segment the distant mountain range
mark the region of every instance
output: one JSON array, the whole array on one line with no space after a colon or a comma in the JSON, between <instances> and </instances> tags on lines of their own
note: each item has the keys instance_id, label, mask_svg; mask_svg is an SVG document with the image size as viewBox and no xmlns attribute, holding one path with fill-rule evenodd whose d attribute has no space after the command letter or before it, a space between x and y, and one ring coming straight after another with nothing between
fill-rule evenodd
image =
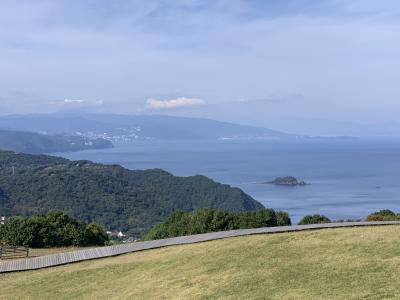
<instances>
[{"instance_id":1,"label":"distant mountain range","mask_svg":"<svg viewBox=\"0 0 400 300\"><path fill-rule=\"evenodd\" d=\"M159 169L136 171L129 170L117 165L105 165L93 163L89 161L70 161L66 159L43 155L17 154L13 152L0 151L0 216L29 215L40 213L45 213L51 210L60 210L87 222L95 221L105 225L110 230L127 232L131 235L139 237L149 230L155 224L162 221L176 210L191 211L201 208L211 208L235 211L252 211L264 208L261 204L239 189L215 182L204 176L178 177Z\"/></svg>"},{"instance_id":2,"label":"distant mountain range","mask_svg":"<svg viewBox=\"0 0 400 300\"><path fill-rule=\"evenodd\" d=\"M46 135L33 132L29 132L21 131L0 129L0 149L5 150L9 150L26 153L38 154L42 153L63 152L78 151L82 150L111 148L113 145L110 141L99 138L87 138L82 136L64 135Z\"/></svg>"},{"instance_id":3,"label":"distant mountain range","mask_svg":"<svg viewBox=\"0 0 400 300\"><path fill-rule=\"evenodd\" d=\"M114 142L131 142L137 140L155 139L156 140L200 140L231 139L295 139L303 136L285 133L265 128L249 126L198 118L189 118L154 115L135 115L91 114L85 113L83 114L75 114L13 115L0 117L0 127L6 127L21 130L26 130L49 134L63 134L83 136L91 138L102 138Z\"/></svg>"}]
</instances>

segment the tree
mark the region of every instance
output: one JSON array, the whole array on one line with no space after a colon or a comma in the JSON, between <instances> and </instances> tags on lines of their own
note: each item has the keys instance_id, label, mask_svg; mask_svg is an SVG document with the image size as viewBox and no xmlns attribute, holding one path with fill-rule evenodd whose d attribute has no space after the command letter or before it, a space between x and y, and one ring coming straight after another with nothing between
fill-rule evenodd
<instances>
[{"instance_id":1,"label":"tree","mask_svg":"<svg viewBox=\"0 0 400 300\"><path fill-rule=\"evenodd\" d=\"M277 211L276 214L277 222L277 226L286 226L291 225L291 220L288 213L283 211Z\"/></svg>"},{"instance_id":2,"label":"tree","mask_svg":"<svg viewBox=\"0 0 400 300\"><path fill-rule=\"evenodd\" d=\"M277 215L273 209L263 209L252 212L237 212L217 210L207 209L200 209L193 212L189 212L177 211L169 216L165 221L156 225L145 235L144 239L149 240L203 233L239 229L267 227L271 227L281 225L290 225L291 221L287 213L281 212Z\"/></svg>"},{"instance_id":3,"label":"tree","mask_svg":"<svg viewBox=\"0 0 400 300\"><path fill-rule=\"evenodd\" d=\"M329 223L332 221L327 217L323 215L315 214L313 215L307 215L303 217L299 223L299 225L317 224L324 223Z\"/></svg>"},{"instance_id":4,"label":"tree","mask_svg":"<svg viewBox=\"0 0 400 300\"><path fill-rule=\"evenodd\" d=\"M35 248L73 246L103 245L108 241L108 237L103 227L94 223L88 224L70 217L62 212L56 212L52 211L45 215L36 215L29 217L16 217L6 220L5 224L0 226L0 240L6 240L11 245L22 245Z\"/></svg>"},{"instance_id":5,"label":"tree","mask_svg":"<svg viewBox=\"0 0 400 300\"><path fill-rule=\"evenodd\" d=\"M375 212L367 216L367 221L395 221L400 219L398 214L397 214L390 210L386 209Z\"/></svg>"},{"instance_id":6,"label":"tree","mask_svg":"<svg viewBox=\"0 0 400 300\"><path fill-rule=\"evenodd\" d=\"M91 223L86 226L85 233L85 239L86 237L85 244L88 245L105 245L105 244L109 239L107 234L104 229L100 224L95 223Z\"/></svg>"}]
</instances>

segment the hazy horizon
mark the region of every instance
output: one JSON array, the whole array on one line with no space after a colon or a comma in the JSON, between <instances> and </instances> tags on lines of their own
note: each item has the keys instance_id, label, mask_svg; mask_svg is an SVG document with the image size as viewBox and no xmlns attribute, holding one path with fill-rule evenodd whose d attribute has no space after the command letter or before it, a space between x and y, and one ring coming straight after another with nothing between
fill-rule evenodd
<instances>
[{"instance_id":1,"label":"hazy horizon","mask_svg":"<svg viewBox=\"0 0 400 300\"><path fill-rule=\"evenodd\" d=\"M100 113L153 114L207 118L290 131L300 128L299 133L309 133L317 125L320 132L337 132L353 125L398 122L400 87L397 82L400 72L400 62L397 57L400 52L400 4L393 0L374 1L370 0L228 1L224 0L210 1L183 0L175 1L128 1L113 3L106 1L6 1L0 1L0 62L2 66L0 73L0 115L20 113L42 113L76 109Z\"/></svg>"}]
</instances>

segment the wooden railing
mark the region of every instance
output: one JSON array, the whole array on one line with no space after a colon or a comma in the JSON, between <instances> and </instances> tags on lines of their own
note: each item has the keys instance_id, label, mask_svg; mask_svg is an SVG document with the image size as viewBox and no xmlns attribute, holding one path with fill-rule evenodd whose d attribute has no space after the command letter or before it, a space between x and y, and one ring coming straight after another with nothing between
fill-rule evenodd
<instances>
[{"instance_id":1,"label":"wooden railing","mask_svg":"<svg viewBox=\"0 0 400 300\"><path fill-rule=\"evenodd\" d=\"M8 259L25 258L29 256L29 248L22 246L0 246L0 259Z\"/></svg>"}]
</instances>

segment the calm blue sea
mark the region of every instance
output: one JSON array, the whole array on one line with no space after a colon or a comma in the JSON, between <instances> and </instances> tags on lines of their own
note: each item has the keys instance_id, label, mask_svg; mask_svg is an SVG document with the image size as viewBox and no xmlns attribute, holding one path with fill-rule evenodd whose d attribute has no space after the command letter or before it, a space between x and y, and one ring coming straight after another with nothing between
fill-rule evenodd
<instances>
[{"instance_id":1,"label":"calm blue sea","mask_svg":"<svg viewBox=\"0 0 400 300\"><path fill-rule=\"evenodd\" d=\"M57 154L73 160L86 159L102 163L120 164L131 169L161 168L179 176L203 174L217 181L239 187L268 207L288 211L295 222L304 215L312 213L324 214L333 219L362 218L371 212L385 208L400 212L400 141L380 140L327 140L323 141L273 141L237 141L175 142L143 141L128 145L119 145L114 149ZM308 186L290 187L280 187L262 183L269 181L278 176L291 175L312 184Z\"/></svg>"}]
</instances>

